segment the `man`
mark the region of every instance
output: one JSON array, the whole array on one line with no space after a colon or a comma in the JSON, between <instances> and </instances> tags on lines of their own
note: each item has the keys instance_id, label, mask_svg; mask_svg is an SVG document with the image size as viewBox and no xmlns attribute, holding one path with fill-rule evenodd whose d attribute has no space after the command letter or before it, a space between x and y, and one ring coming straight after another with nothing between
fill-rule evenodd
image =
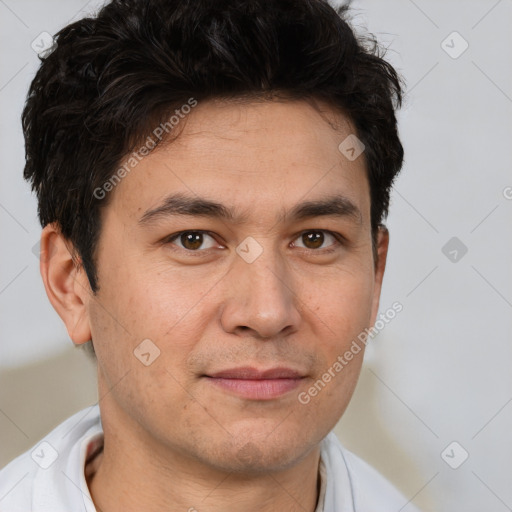
<instances>
[{"instance_id":1,"label":"man","mask_svg":"<svg viewBox=\"0 0 512 512\"><path fill-rule=\"evenodd\" d=\"M92 346L97 360L100 403L71 417L0 472L1 511L240 511L375 512L400 510L408 501L369 466L341 446L332 430L349 404L362 365L366 333L376 320L389 240L388 230L381 224L387 213L391 184L402 166L403 150L397 134L395 111L401 100L400 79L373 43L357 39L345 20L346 10L336 11L322 0L225 1L221 0L113 0L94 18L83 19L61 30L32 83L23 116L27 160L25 174L38 195L41 226L41 272L47 294L75 344Z\"/></svg>"}]
</instances>

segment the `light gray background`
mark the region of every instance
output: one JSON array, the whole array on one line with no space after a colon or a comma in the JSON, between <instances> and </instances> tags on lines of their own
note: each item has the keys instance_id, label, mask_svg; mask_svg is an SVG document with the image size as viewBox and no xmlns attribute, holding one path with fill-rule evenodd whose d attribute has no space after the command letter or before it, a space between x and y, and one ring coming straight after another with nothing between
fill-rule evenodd
<instances>
[{"instance_id":1,"label":"light gray background","mask_svg":"<svg viewBox=\"0 0 512 512\"><path fill-rule=\"evenodd\" d=\"M400 129L406 152L405 166L394 190L388 225L392 236L380 311L384 311L397 299L405 308L370 344L356 395L336 430L343 442L391 480L412 502L426 511L497 512L512 510L512 371L511 317L512 307L512 187L511 157L512 129L512 0L486 1L375 0L354 2L354 24L377 35L389 49L388 59L405 75L408 97L400 116ZM36 443L48 431L72 413L97 401L94 366L82 351L74 348L62 323L47 299L39 273L39 262L33 251L41 232L36 216L36 202L22 176L24 157L20 117L25 94L39 62L30 44L43 30L53 34L66 23L94 10L101 2L68 1L0 0L0 372L0 466ZM453 263L441 250L455 236L469 249ZM440 455L453 440L461 446L448 451L450 462L457 461L464 448L470 456L458 469L451 469ZM457 59L445 52L459 53L463 43L455 31L470 45Z\"/></svg>"}]
</instances>

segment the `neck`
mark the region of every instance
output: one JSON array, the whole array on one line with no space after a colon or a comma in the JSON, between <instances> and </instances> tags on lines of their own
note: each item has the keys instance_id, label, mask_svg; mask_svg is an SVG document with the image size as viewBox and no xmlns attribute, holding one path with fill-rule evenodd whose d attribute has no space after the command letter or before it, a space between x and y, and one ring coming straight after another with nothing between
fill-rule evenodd
<instances>
[{"instance_id":1,"label":"neck","mask_svg":"<svg viewBox=\"0 0 512 512\"><path fill-rule=\"evenodd\" d=\"M233 512L268 512L278 510L284 510L292 512L314 512L317 504L320 483L318 475L318 464L319 458L316 453L303 460L310 468L295 468L286 472L255 477L245 477L241 475L219 473L216 477L196 478L188 471L181 472L178 468L173 468L171 479L168 472L150 463L142 463L139 457L113 456L106 447L103 453L95 459L96 473L88 478L89 491L98 511L109 512L140 510L151 512L170 510L222 512L229 510Z\"/></svg>"}]
</instances>

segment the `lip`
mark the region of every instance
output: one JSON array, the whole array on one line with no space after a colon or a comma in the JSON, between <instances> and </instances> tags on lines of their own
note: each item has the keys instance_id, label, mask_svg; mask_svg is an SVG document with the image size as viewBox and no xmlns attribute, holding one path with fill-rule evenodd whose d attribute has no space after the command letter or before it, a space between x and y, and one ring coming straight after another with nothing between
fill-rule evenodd
<instances>
[{"instance_id":1,"label":"lip","mask_svg":"<svg viewBox=\"0 0 512 512\"><path fill-rule=\"evenodd\" d=\"M304 377L299 371L286 367L278 367L262 370L252 367L240 367L236 368L228 369L206 375L209 377L215 378L236 379L260 380L267 379L292 379Z\"/></svg>"},{"instance_id":2,"label":"lip","mask_svg":"<svg viewBox=\"0 0 512 512\"><path fill-rule=\"evenodd\" d=\"M261 370L250 367L240 367L216 372L210 375L205 375L208 381L217 387L227 392L247 399L258 400L272 400L284 395L298 387L305 376L298 371L290 368L282 367Z\"/></svg>"}]
</instances>

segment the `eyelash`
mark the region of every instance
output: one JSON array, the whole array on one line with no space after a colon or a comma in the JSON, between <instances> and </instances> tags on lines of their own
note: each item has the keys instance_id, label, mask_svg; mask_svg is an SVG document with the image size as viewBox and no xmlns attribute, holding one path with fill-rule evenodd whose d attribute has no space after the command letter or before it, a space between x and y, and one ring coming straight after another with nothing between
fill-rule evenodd
<instances>
[{"instance_id":1,"label":"eyelash","mask_svg":"<svg viewBox=\"0 0 512 512\"><path fill-rule=\"evenodd\" d=\"M323 229L308 229L310 230L305 230L299 233L295 239L306 233L317 232L327 233L333 237L338 243L333 244L330 249L317 249L299 248L310 253L328 254L334 252L344 245L346 245L346 239L339 233ZM172 242L178 238L183 234L188 233L197 233L206 234L215 239L215 234L209 231L201 230L184 230L170 235L163 240L162 243L172 245ZM211 249L195 250L195 251L179 247L174 247L172 250L184 251L194 256L198 256L203 255Z\"/></svg>"}]
</instances>

